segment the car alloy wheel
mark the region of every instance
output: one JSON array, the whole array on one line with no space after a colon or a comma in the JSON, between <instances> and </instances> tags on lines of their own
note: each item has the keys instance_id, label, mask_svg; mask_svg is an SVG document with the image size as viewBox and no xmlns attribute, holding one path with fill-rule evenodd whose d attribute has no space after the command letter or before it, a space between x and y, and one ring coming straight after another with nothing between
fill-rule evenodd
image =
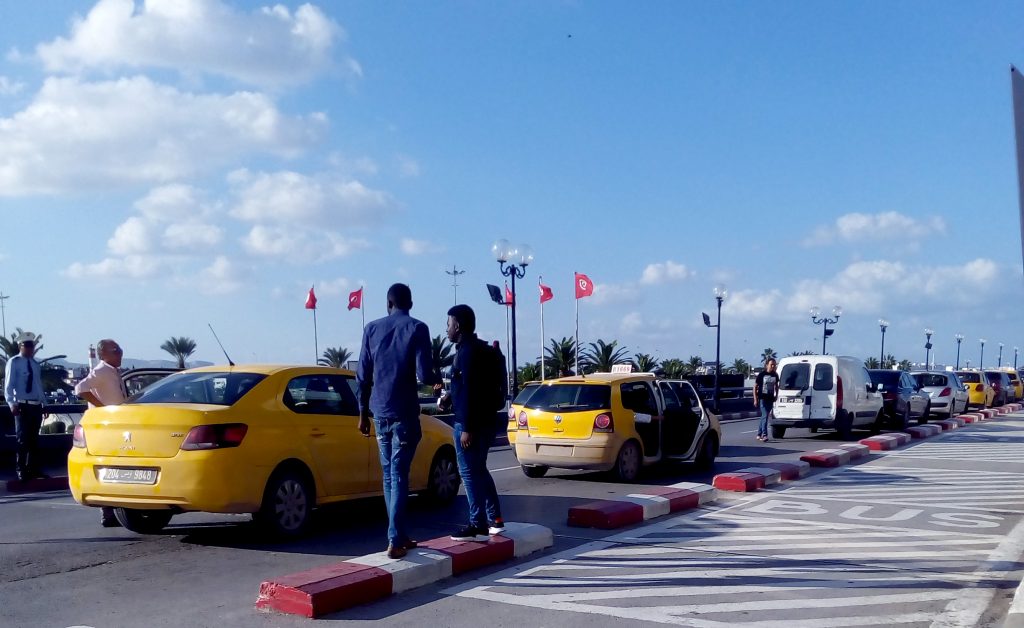
<instances>
[{"instance_id":1,"label":"car alloy wheel","mask_svg":"<svg viewBox=\"0 0 1024 628\"><path fill-rule=\"evenodd\" d=\"M152 534L160 531L169 523L174 513L170 510L148 510L121 508L114 508L114 516L123 528L139 534Z\"/></svg>"},{"instance_id":2,"label":"car alloy wheel","mask_svg":"<svg viewBox=\"0 0 1024 628\"><path fill-rule=\"evenodd\" d=\"M304 533L310 522L313 505L313 496L310 484L302 475L295 471L286 469L274 473L268 482L261 509L256 518L274 535L286 537L297 537Z\"/></svg>"},{"instance_id":3,"label":"car alloy wheel","mask_svg":"<svg viewBox=\"0 0 1024 628\"><path fill-rule=\"evenodd\" d=\"M432 500L438 503L448 503L456 498L460 483L460 478L454 454L448 450L441 450L436 454L429 471L427 492Z\"/></svg>"},{"instance_id":4,"label":"car alloy wheel","mask_svg":"<svg viewBox=\"0 0 1024 628\"><path fill-rule=\"evenodd\" d=\"M615 467L615 472L618 479L623 482L630 483L636 480L641 466L641 454L639 446L635 441L630 440L623 445L617 457Z\"/></svg>"}]
</instances>

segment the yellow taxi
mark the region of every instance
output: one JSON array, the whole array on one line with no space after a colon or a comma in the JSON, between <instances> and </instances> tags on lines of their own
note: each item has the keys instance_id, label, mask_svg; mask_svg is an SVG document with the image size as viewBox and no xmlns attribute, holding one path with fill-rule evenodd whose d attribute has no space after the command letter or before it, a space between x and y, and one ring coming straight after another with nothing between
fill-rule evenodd
<instances>
[{"instance_id":1,"label":"yellow taxi","mask_svg":"<svg viewBox=\"0 0 1024 628\"><path fill-rule=\"evenodd\" d=\"M982 372L975 370L962 370L956 372L958 376L965 385L969 394L968 407L984 408L991 407L994 401L995 393L993 389L988 383Z\"/></svg>"},{"instance_id":2,"label":"yellow taxi","mask_svg":"<svg viewBox=\"0 0 1024 628\"><path fill-rule=\"evenodd\" d=\"M717 417L706 411L696 391L689 382L660 380L650 373L596 373L588 375L565 377L541 383L528 398L517 416L515 453L527 477L542 477L551 468L609 471L620 481L633 482L642 468L665 460L692 462L703 468L711 468L719 449L721 431Z\"/></svg>"},{"instance_id":3,"label":"yellow taxi","mask_svg":"<svg viewBox=\"0 0 1024 628\"><path fill-rule=\"evenodd\" d=\"M69 485L74 499L85 506L114 506L117 519L125 528L138 533L154 533L167 525L174 514L191 511L218 513L250 513L266 530L278 536L297 536L306 530L314 506L382 494L382 475L376 440L358 432L357 387L353 371L315 366L235 365L197 368L170 375L129 398L123 405L89 409L75 430L68 462ZM420 415L423 436L416 450L410 474L410 489L446 503L457 495L459 482L451 427L432 417Z\"/></svg>"},{"instance_id":4,"label":"yellow taxi","mask_svg":"<svg viewBox=\"0 0 1024 628\"><path fill-rule=\"evenodd\" d=\"M524 384L522 388L509 405L508 414L507 436L510 445L513 449L513 454L518 429L517 418L518 414L523 408L526 401L534 392L541 382L532 381Z\"/></svg>"}]
</instances>

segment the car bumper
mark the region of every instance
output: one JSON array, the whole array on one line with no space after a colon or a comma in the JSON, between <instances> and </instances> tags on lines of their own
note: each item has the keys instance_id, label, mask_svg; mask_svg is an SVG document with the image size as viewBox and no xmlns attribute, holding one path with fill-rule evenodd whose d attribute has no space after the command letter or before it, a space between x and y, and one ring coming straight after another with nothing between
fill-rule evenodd
<instances>
[{"instance_id":1,"label":"car bumper","mask_svg":"<svg viewBox=\"0 0 1024 628\"><path fill-rule=\"evenodd\" d=\"M172 458L91 456L84 449L74 448L68 456L69 487L75 500L87 506L108 506L141 509L168 509L224 513L245 513L258 511L263 492L270 470L243 463L235 450L221 450L182 452ZM109 483L100 481L98 470L103 467L157 468L157 478L154 484Z\"/></svg>"},{"instance_id":2,"label":"car bumper","mask_svg":"<svg viewBox=\"0 0 1024 628\"><path fill-rule=\"evenodd\" d=\"M608 470L612 468L622 442L622 438L612 434L596 434L588 439L557 439L532 437L524 432L520 432L515 443L515 452L520 465L537 465L567 469L586 470Z\"/></svg>"},{"instance_id":3,"label":"car bumper","mask_svg":"<svg viewBox=\"0 0 1024 628\"><path fill-rule=\"evenodd\" d=\"M834 419L813 419L805 418L801 419L791 418L774 418L770 421L772 426L792 428L813 428L836 429L836 423Z\"/></svg>"}]
</instances>

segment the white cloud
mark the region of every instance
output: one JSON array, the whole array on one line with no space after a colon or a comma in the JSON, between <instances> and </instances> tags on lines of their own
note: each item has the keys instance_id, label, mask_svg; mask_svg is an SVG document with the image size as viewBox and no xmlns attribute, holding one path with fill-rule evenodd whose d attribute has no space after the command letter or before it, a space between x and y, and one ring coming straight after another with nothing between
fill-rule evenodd
<instances>
[{"instance_id":1,"label":"white cloud","mask_svg":"<svg viewBox=\"0 0 1024 628\"><path fill-rule=\"evenodd\" d=\"M21 82L14 81L7 77L0 75L0 96L10 96L15 95L21 92L25 85Z\"/></svg>"},{"instance_id":2,"label":"white cloud","mask_svg":"<svg viewBox=\"0 0 1024 628\"><path fill-rule=\"evenodd\" d=\"M334 42L345 38L342 28L315 6L305 3L293 12L280 4L243 13L218 0L146 0L139 4L132 0L100 0L84 18L79 17L72 23L70 36L37 46L36 52L49 72L79 72L90 69L108 72L112 70L152 68L172 69L187 75L211 74L229 77L249 84L271 86L303 83L331 67ZM361 68L354 59L344 59L340 69L361 77Z\"/></svg>"},{"instance_id":3,"label":"white cloud","mask_svg":"<svg viewBox=\"0 0 1024 628\"><path fill-rule=\"evenodd\" d=\"M229 211L233 217L250 222L293 224L297 222L303 224L324 223L347 227L370 224L379 220L396 207L388 193L368 188L358 181L337 179L330 176L311 177L297 172L285 171L273 173L252 173L246 170L237 170L227 177L238 203Z\"/></svg>"},{"instance_id":4,"label":"white cloud","mask_svg":"<svg viewBox=\"0 0 1024 628\"><path fill-rule=\"evenodd\" d=\"M168 225L163 232L163 245L169 249L208 249L220 243L223 236L223 230L218 226L197 221L190 221Z\"/></svg>"},{"instance_id":5,"label":"white cloud","mask_svg":"<svg viewBox=\"0 0 1024 628\"><path fill-rule=\"evenodd\" d=\"M132 216L116 228L114 233L107 243L108 249L112 254L122 256L149 252L153 247L150 224L140 217Z\"/></svg>"},{"instance_id":6,"label":"white cloud","mask_svg":"<svg viewBox=\"0 0 1024 628\"><path fill-rule=\"evenodd\" d=\"M445 250L442 246L434 244L428 241L409 238L402 238L400 245L401 252L410 256L415 256L430 253L439 252Z\"/></svg>"},{"instance_id":7,"label":"white cloud","mask_svg":"<svg viewBox=\"0 0 1024 628\"><path fill-rule=\"evenodd\" d=\"M225 294L237 291L243 286L242 274L238 266L223 256L217 256L211 264L200 271L198 286L200 290L206 294Z\"/></svg>"},{"instance_id":8,"label":"white cloud","mask_svg":"<svg viewBox=\"0 0 1024 628\"><path fill-rule=\"evenodd\" d=\"M695 273L687 269L685 265L679 264L670 260L669 261L649 264L644 270L641 277L641 283L648 285L652 285L678 281L682 281L693 276Z\"/></svg>"},{"instance_id":9,"label":"white cloud","mask_svg":"<svg viewBox=\"0 0 1024 628\"><path fill-rule=\"evenodd\" d=\"M922 219L918 219L893 211L874 214L852 213L840 216L833 225L818 227L804 242L805 246L824 246L839 240L849 242L900 240L915 242L946 233L946 224L943 218L936 216Z\"/></svg>"},{"instance_id":10,"label":"white cloud","mask_svg":"<svg viewBox=\"0 0 1024 628\"><path fill-rule=\"evenodd\" d=\"M155 276L164 266L163 260L155 256L143 255L129 255L119 258L107 258L97 263L85 264L78 262L72 263L64 272L70 279L115 278L141 279Z\"/></svg>"},{"instance_id":11,"label":"white cloud","mask_svg":"<svg viewBox=\"0 0 1024 628\"><path fill-rule=\"evenodd\" d=\"M184 184L169 184L151 189L145 196L134 203L134 207L149 220L165 222L181 221L206 216L213 212L214 208L204 203L202 199L202 192L192 186Z\"/></svg>"},{"instance_id":12,"label":"white cloud","mask_svg":"<svg viewBox=\"0 0 1024 628\"><path fill-rule=\"evenodd\" d=\"M242 240L243 247L251 254L260 257L278 259L291 263L318 263L346 256L369 247L368 243L363 239L346 237L334 232L311 228L307 229L295 227L255 225Z\"/></svg>"},{"instance_id":13,"label":"white cloud","mask_svg":"<svg viewBox=\"0 0 1024 628\"><path fill-rule=\"evenodd\" d=\"M10 118L0 118L0 196L76 192L86 189L109 189L127 185L169 182L208 172L238 159L264 153L292 157L319 139L326 119L318 113L304 118L283 115L265 95L242 91L227 95L186 93L154 82L144 76L96 83L82 82L73 78L48 78L30 105Z\"/></svg>"},{"instance_id":14,"label":"white cloud","mask_svg":"<svg viewBox=\"0 0 1024 628\"><path fill-rule=\"evenodd\" d=\"M595 304L604 304L632 302L636 300L639 292L636 285L627 283L623 284L595 283L594 290L591 298Z\"/></svg>"},{"instance_id":15,"label":"white cloud","mask_svg":"<svg viewBox=\"0 0 1024 628\"><path fill-rule=\"evenodd\" d=\"M358 287L362 282L353 281L343 277L339 277L331 280L324 280L316 282L317 292L327 296L347 295Z\"/></svg>"},{"instance_id":16,"label":"white cloud","mask_svg":"<svg viewBox=\"0 0 1024 628\"><path fill-rule=\"evenodd\" d=\"M731 319L770 319L779 311L782 299L781 291L773 289L769 291L742 290L730 294L723 305L723 309Z\"/></svg>"}]
</instances>

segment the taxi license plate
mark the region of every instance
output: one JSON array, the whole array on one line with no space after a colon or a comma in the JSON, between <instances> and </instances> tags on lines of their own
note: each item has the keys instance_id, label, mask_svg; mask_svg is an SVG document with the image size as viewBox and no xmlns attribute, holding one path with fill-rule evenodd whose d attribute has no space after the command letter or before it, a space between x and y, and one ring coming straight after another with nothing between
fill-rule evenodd
<instances>
[{"instance_id":1,"label":"taxi license plate","mask_svg":"<svg viewBox=\"0 0 1024 628\"><path fill-rule=\"evenodd\" d=\"M115 468L107 467L98 469L99 478L100 482L105 483L146 484L155 484L157 477L157 469L153 468Z\"/></svg>"},{"instance_id":2,"label":"taxi license plate","mask_svg":"<svg viewBox=\"0 0 1024 628\"><path fill-rule=\"evenodd\" d=\"M802 403L803 401L801 397L783 397L779 400L784 403Z\"/></svg>"}]
</instances>

